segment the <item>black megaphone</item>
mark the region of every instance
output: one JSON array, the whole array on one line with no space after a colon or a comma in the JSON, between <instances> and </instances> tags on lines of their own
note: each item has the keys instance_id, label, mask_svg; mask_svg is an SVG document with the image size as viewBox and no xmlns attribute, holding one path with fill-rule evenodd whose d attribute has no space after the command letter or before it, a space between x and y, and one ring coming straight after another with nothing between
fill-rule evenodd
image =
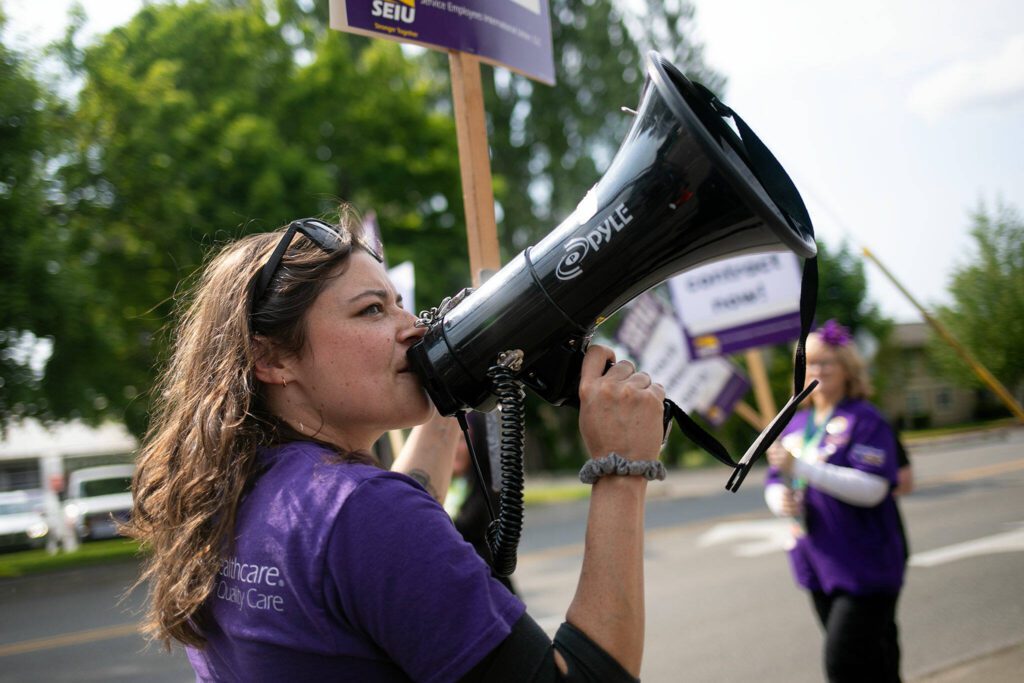
<instances>
[{"instance_id":1,"label":"black megaphone","mask_svg":"<svg viewBox=\"0 0 1024 683\"><path fill-rule=\"evenodd\" d=\"M603 177L585 196L571 215L535 246L528 247L476 290L429 323L428 334L409 351L409 358L439 412L449 416L461 410L491 410L496 400L487 372L503 353L513 352L521 364L516 377L553 405L575 401L580 363L586 343L596 326L635 297L675 275L708 262L749 253L789 250L804 258L815 257L816 249L811 221L788 214L757 179L744 143L722 118L717 101L654 51L647 57L647 78L633 125Z\"/></svg>"}]
</instances>

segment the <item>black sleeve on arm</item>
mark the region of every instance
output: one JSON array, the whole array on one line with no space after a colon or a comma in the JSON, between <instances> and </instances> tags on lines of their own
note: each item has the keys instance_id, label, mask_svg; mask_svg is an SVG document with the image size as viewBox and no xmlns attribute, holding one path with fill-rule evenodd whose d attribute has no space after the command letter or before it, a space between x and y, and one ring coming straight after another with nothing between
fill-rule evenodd
<instances>
[{"instance_id":1,"label":"black sleeve on arm","mask_svg":"<svg viewBox=\"0 0 1024 683\"><path fill-rule=\"evenodd\" d=\"M544 630L525 612L513 627L509 636L461 679L461 683L558 683L564 681L571 683L636 683L640 680L633 677L612 657L580 631L567 622L562 624L557 633L553 645ZM562 675L553 659L555 648L561 653L568 666L568 674Z\"/></svg>"},{"instance_id":2,"label":"black sleeve on arm","mask_svg":"<svg viewBox=\"0 0 1024 683\"><path fill-rule=\"evenodd\" d=\"M638 683L639 679L634 677L621 666L621 664L581 631L568 622L563 622L555 636L554 646L562 655L568 665L568 674L558 679L573 682L596 681L612 683Z\"/></svg>"},{"instance_id":3,"label":"black sleeve on arm","mask_svg":"<svg viewBox=\"0 0 1024 683\"><path fill-rule=\"evenodd\" d=\"M898 434L893 429L898 466L900 468L907 467L910 463L908 454L903 443Z\"/></svg>"}]
</instances>

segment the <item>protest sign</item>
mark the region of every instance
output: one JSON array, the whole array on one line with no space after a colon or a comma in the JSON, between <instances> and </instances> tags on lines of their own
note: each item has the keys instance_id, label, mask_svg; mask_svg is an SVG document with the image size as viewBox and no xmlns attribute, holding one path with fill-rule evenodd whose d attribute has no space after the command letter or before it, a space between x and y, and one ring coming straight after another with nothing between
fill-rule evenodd
<instances>
[{"instance_id":1,"label":"protest sign","mask_svg":"<svg viewBox=\"0 0 1024 683\"><path fill-rule=\"evenodd\" d=\"M797 257L789 253L769 253L737 257L699 267L671 279L669 285L674 306L683 326L690 351L695 358L724 355L769 344L781 343L797 339L800 331L799 307L801 270Z\"/></svg>"},{"instance_id":2,"label":"protest sign","mask_svg":"<svg viewBox=\"0 0 1024 683\"><path fill-rule=\"evenodd\" d=\"M553 86L555 79L548 0L330 0L330 24L334 29L416 44L443 50L455 50L477 56L481 60L505 67Z\"/></svg>"},{"instance_id":3,"label":"protest sign","mask_svg":"<svg viewBox=\"0 0 1024 683\"><path fill-rule=\"evenodd\" d=\"M731 413L734 406L749 389L749 384L731 361L717 357L702 359L692 358L682 329L670 305L658 296L649 292L637 298L626 311L615 336L615 341L625 350L640 368L665 387L666 396L687 412L698 412L715 425L721 424Z\"/></svg>"}]
</instances>

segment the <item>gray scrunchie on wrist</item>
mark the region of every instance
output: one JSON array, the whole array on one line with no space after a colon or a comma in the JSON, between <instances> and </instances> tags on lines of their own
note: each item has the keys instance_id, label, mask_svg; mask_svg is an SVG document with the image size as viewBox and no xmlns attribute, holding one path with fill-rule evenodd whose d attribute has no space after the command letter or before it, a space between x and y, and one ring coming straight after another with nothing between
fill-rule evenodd
<instances>
[{"instance_id":1,"label":"gray scrunchie on wrist","mask_svg":"<svg viewBox=\"0 0 1024 683\"><path fill-rule=\"evenodd\" d=\"M656 480L664 480L666 476L666 469L661 461L630 461L613 452L601 458L589 460L581 469L579 473L579 480L586 484L593 484L600 478L607 475L630 476L641 476L649 481Z\"/></svg>"}]
</instances>

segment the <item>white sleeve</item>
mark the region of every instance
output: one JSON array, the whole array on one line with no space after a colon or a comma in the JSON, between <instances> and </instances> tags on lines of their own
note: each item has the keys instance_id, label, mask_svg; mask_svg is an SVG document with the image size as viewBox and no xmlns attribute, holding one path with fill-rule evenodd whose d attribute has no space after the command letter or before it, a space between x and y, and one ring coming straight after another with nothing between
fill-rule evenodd
<instances>
[{"instance_id":1,"label":"white sleeve","mask_svg":"<svg viewBox=\"0 0 1024 683\"><path fill-rule=\"evenodd\" d=\"M768 507L775 516L782 517L788 516L783 511L783 497L787 488L785 484L776 482L766 485L764 492L764 498Z\"/></svg>"},{"instance_id":2,"label":"white sleeve","mask_svg":"<svg viewBox=\"0 0 1024 683\"><path fill-rule=\"evenodd\" d=\"M810 463L798 460L794 464L794 476L806 481L808 485L849 504L864 507L873 507L881 503L889 490L889 483L884 477L852 468L825 463Z\"/></svg>"}]
</instances>

